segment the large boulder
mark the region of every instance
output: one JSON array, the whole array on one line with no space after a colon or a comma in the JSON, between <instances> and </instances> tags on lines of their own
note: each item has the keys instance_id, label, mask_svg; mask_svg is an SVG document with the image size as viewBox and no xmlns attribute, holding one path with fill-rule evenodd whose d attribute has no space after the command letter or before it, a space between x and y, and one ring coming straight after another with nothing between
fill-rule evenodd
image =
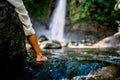
<instances>
[{"instance_id":1,"label":"large boulder","mask_svg":"<svg viewBox=\"0 0 120 80\"><path fill-rule=\"evenodd\" d=\"M97 48L116 48L116 38L114 36L110 36L108 37L107 37L100 41L94 44L93 46Z\"/></svg>"},{"instance_id":2,"label":"large boulder","mask_svg":"<svg viewBox=\"0 0 120 80\"><path fill-rule=\"evenodd\" d=\"M57 41L45 41L41 43L40 46L42 49L61 49L62 47L61 43Z\"/></svg>"},{"instance_id":3,"label":"large boulder","mask_svg":"<svg viewBox=\"0 0 120 80\"><path fill-rule=\"evenodd\" d=\"M120 78L119 76L120 76L120 74L119 74L119 67L116 67L116 66L106 66L106 67L103 67L99 69L98 70L92 71L88 75L89 76L87 80L117 80L117 79L119 80ZM119 78L119 79L118 79Z\"/></svg>"},{"instance_id":4,"label":"large boulder","mask_svg":"<svg viewBox=\"0 0 120 80\"><path fill-rule=\"evenodd\" d=\"M48 41L48 39L45 35L41 35L38 40L39 42Z\"/></svg>"},{"instance_id":5,"label":"large boulder","mask_svg":"<svg viewBox=\"0 0 120 80\"><path fill-rule=\"evenodd\" d=\"M26 57L25 39L25 37L21 23L19 20L19 19L16 12L14 11L14 7L13 7L7 2L5 1L7 0L1 0L0 3L0 79L4 79L9 78L10 80L10 78L14 79L16 76L18 69L20 69L23 65L24 61Z\"/></svg>"},{"instance_id":6,"label":"large boulder","mask_svg":"<svg viewBox=\"0 0 120 80\"><path fill-rule=\"evenodd\" d=\"M105 38L98 42L93 45L93 47L100 48L120 48L120 32L117 33L111 36Z\"/></svg>"}]
</instances>

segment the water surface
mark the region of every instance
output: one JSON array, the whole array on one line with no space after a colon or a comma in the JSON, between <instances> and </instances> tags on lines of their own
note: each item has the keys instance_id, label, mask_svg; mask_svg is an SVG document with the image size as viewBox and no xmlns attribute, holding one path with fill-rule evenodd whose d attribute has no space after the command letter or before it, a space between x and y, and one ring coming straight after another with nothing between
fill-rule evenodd
<instances>
[{"instance_id":1,"label":"water surface","mask_svg":"<svg viewBox=\"0 0 120 80\"><path fill-rule=\"evenodd\" d=\"M31 79L38 80L76 80L76 77L79 77L79 79L86 80L87 75L88 75L91 70L95 70L102 67L111 65L115 65L119 66L120 64L120 54L116 52L112 51L113 52L108 51L98 52L91 52L69 51L63 49L60 49L56 50L47 50L43 51L44 55L46 55L48 57L48 61L42 64L36 66L35 59L32 49L31 51L31 55L30 53L28 57L27 58L27 63L25 67L24 68L26 72L25 73L24 71L25 75L19 76L17 77L20 78L23 80Z\"/></svg>"}]
</instances>

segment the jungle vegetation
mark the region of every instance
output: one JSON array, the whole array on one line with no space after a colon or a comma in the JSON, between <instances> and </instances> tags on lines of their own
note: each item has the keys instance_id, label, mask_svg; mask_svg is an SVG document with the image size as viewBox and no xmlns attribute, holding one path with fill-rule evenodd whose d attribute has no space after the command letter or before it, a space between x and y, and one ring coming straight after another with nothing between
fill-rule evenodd
<instances>
[{"instance_id":1,"label":"jungle vegetation","mask_svg":"<svg viewBox=\"0 0 120 80\"><path fill-rule=\"evenodd\" d=\"M116 1L110 0L68 0L67 3L68 1L67 12L68 12L67 17L68 15L70 19L72 22L72 20L77 13L79 16L77 20L74 21L76 22L90 20L94 20L100 22L98 23L105 24L107 26L114 28L112 29L117 29L118 25L116 22L118 20L120 20L120 13L119 9L117 12L114 8L114 7L116 3ZM41 16L44 14L46 14L46 11L48 6L52 0L24 0L24 2L26 6L26 7L28 10L30 15L34 15ZM72 11L71 8L73 5L70 4L74 1L75 1L75 5L74 6L77 10L76 12Z\"/></svg>"}]
</instances>

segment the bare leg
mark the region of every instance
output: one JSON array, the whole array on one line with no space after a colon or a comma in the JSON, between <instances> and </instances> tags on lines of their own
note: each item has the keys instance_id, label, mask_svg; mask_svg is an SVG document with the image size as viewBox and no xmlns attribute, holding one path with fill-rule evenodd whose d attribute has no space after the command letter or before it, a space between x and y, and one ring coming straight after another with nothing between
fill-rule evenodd
<instances>
[{"instance_id":1,"label":"bare leg","mask_svg":"<svg viewBox=\"0 0 120 80\"><path fill-rule=\"evenodd\" d=\"M37 37L36 39L36 34L33 34L27 37L27 38L29 42L33 48L36 54L36 61L40 61L39 62L43 61L47 61L47 57L43 56L40 48L38 44Z\"/></svg>"}]
</instances>

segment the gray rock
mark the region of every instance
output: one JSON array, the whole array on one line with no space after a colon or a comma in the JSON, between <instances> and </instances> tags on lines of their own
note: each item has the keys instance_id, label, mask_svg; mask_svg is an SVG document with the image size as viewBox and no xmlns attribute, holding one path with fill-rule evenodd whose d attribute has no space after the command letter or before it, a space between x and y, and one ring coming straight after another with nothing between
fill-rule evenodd
<instances>
[{"instance_id":1,"label":"gray rock","mask_svg":"<svg viewBox=\"0 0 120 80\"><path fill-rule=\"evenodd\" d=\"M61 44L62 47L67 47L69 43L70 42L64 41L59 43Z\"/></svg>"},{"instance_id":2,"label":"gray rock","mask_svg":"<svg viewBox=\"0 0 120 80\"><path fill-rule=\"evenodd\" d=\"M100 48L120 48L120 32L117 33L111 36L105 38L98 42L93 45L93 47Z\"/></svg>"},{"instance_id":3,"label":"gray rock","mask_svg":"<svg viewBox=\"0 0 120 80\"><path fill-rule=\"evenodd\" d=\"M119 68L115 66L105 66L107 67L103 67L97 70L93 71L92 71L87 75L89 76L87 80L114 80L118 78L119 78L120 74L119 73Z\"/></svg>"},{"instance_id":4,"label":"gray rock","mask_svg":"<svg viewBox=\"0 0 120 80\"><path fill-rule=\"evenodd\" d=\"M39 42L48 41L48 39L45 35L41 35L38 40Z\"/></svg>"},{"instance_id":5,"label":"gray rock","mask_svg":"<svg viewBox=\"0 0 120 80\"><path fill-rule=\"evenodd\" d=\"M72 41L68 44L70 45L73 46L78 46L78 43L74 41Z\"/></svg>"},{"instance_id":6,"label":"gray rock","mask_svg":"<svg viewBox=\"0 0 120 80\"><path fill-rule=\"evenodd\" d=\"M63 47L61 46L60 42L56 41L45 41L43 42L42 42L40 46L42 47L40 48L47 49L59 49Z\"/></svg>"},{"instance_id":7,"label":"gray rock","mask_svg":"<svg viewBox=\"0 0 120 80\"><path fill-rule=\"evenodd\" d=\"M24 36L23 28L20 21L19 20L17 14L14 10L14 9L10 4L3 0L0 0L0 4L3 4L2 8L0 5L0 65L1 63L0 70L0 80L2 76L3 79L7 78L6 77L10 79L11 78L15 78L16 72L15 74L16 69L17 69L23 66L24 61L26 57L25 39L25 34Z\"/></svg>"},{"instance_id":8,"label":"gray rock","mask_svg":"<svg viewBox=\"0 0 120 80\"><path fill-rule=\"evenodd\" d=\"M111 47L115 48L116 46L116 40L114 36L110 36L110 37L105 38L102 40L98 42L93 45L94 46L98 48L111 48Z\"/></svg>"}]
</instances>

